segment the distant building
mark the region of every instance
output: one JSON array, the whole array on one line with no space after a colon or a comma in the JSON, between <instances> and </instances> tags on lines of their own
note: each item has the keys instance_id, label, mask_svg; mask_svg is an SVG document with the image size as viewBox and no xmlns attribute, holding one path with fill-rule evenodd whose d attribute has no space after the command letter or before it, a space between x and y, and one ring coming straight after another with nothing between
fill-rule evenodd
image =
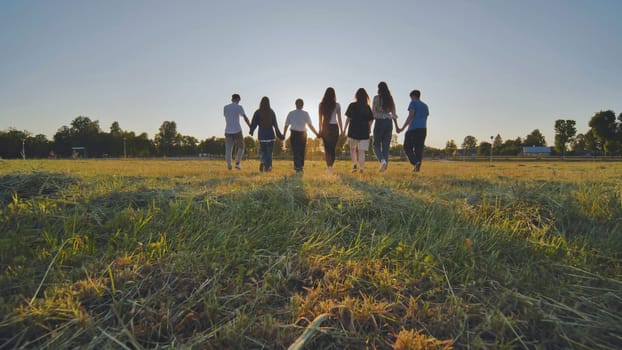
<instances>
[{"instance_id":1,"label":"distant building","mask_svg":"<svg viewBox=\"0 0 622 350\"><path fill-rule=\"evenodd\" d=\"M550 156L551 154L551 147L536 146L533 146L529 147L523 147L522 152L524 156L534 157L543 156Z\"/></svg>"},{"instance_id":2,"label":"distant building","mask_svg":"<svg viewBox=\"0 0 622 350\"><path fill-rule=\"evenodd\" d=\"M477 151L478 150L469 148L470 149L459 149L455 150L454 156L457 157L466 157L464 156L472 157L476 157L477 155Z\"/></svg>"}]
</instances>

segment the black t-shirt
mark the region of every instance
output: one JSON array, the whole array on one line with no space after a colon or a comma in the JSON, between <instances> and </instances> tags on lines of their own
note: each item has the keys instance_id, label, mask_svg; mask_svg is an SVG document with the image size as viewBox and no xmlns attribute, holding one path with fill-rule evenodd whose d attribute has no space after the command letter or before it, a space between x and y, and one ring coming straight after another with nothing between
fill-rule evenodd
<instances>
[{"instance_id":1,"label":"black t-shirt","mask_svg":"<svg viewBox=\"0 0 622 350\"><path fill-rule=\"evenodd\" d=\"M365 103L361 103L353 102L348 107L345 114L350 120L348 131L348 137L359 140L369 139L370 132L370 128L369 123L373 118L373 114L369 105Z\"/></svg>"}]
</instances>

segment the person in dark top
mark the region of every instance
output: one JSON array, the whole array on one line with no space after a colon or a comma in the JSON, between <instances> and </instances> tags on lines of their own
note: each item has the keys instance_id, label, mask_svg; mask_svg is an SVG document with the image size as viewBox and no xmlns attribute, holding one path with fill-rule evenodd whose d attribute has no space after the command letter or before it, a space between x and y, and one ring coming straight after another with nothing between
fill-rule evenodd
<instances>
[{"instance_id":1,"label":"person in dark top","mask_svg":"<svg viewBox=\"0 0 622 350\"><path fill-rule=\"evenodd\" d=\"M355 101L349 105L345 113L347 117L345 125L347 132L352 162L353 164L352 173L357 171L363 172L365 163L365 153L369 146L370 127L373 121L373 114L369 104L369 97L365 89L359 88L355 95Z\"/></svg>"},{"instance_id":2,"label":"person in dark top","mask_svg":"<svg viewBox=\"0 0 622 350\"><path fill-rule=\"evenodd\" d=\"M259 109L254 114L252 120L250 130L250 135L252 136L256 128L259 127L258 133L258 137L260 144L260 166L259 170L268 172L272 170L272 157L275 138L275 131L277 137L283 141L284 137L280 132L276 118L275 112L271 109L268 97L264 97L261 99Z\"/></svg>"}]
</instances>

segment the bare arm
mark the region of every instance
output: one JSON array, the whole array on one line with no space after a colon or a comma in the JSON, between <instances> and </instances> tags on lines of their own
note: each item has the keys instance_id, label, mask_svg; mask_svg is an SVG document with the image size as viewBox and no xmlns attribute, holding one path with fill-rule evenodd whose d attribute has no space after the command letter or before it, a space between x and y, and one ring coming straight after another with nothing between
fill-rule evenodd
<instances>
[{"instance_id":1,"label":"bare arm","mask_svg":"<svg viewBox=\"0 0 622 350\"><path fill-rule=\"evenodd\" d=\"M405 122L402 128L398 128L398 133L405 129L407 125L409 125L412 121L414 117L415 111L416 110L409 110L409 114L408 117Z\"/></svg>"},{"instance_id":2,"label":"bare arm","mask_svg":"<svg viewBox=\"0 0 622 350\"><path fill-rule=\"evenodd\" d=\"M337 112L337 119L339 127L340 133L341 135L345 134L345 128L343 128L342 123L341 110L339 107L339 110Z\"/></svg>"},{"instance_id":3,"label":"bare arm","mask_svg":"<svg viewBox=\"0 0 622 350\"><path fill-rule=\"evenodd\" d=\"M340 134L342 135L346 133L346 131L348 128L350 124L350 119L351 118L347 117L346 118L345 126L342 133Z\"/></svg>"},{"instance_id":4,"label":"bare arm","mask_svg":"<svg viewBox=\"0 0 622 350\"><path fill-rule=\"evenodd\" d=\"M322 124L323 119L322 114L321 107L322 106L318 107L318 112L319 130L319 134L321 135L323 131L323 122Z\"/></svg>"}]
</instances>

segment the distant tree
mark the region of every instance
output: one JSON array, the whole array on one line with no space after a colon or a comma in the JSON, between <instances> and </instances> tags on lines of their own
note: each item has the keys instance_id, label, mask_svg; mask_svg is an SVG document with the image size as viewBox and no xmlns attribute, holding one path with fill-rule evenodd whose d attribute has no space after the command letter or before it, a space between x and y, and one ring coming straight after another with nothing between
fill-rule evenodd
<instances>
[{"instance_id":1,"label":"distant tree","mask_svg":"<svg viewBox=\"0 0 622 350\"><path fill-rule=\"evenodd\" d=\"M155 136L154 142L155 142L157 152L161 156L168 156L175 155L178 150L181 135L177 131L176 123L173 121L164 121L160 127L158 132Z\"/></svg>"},{"instance_id":2,"label":"distant tree","mask_svg":"<svg viewBox=\"0 0 622 350\"><path fill-rule=\"evenodd\" d=\"M573 120L565 120L559 119L555 121L555 150L561 154L564 159L566 151L566 146L573 138L576 134L576 122Z\"/></svg>"},{"instance_id":3,"label":"distant tree","mask_svg":"<svg viewBox=\"0 0 622 350\"><path fill-rule=\"evenodd\" d=\"M515 156L519 154L520 154L522 145L521 139L517 138L516 140L506 140L500 148L499 155L511 156Z\"/></svg>"},{"instance_id":4,"label":"distant tree","mask_svg":"<svg viewBox=\"0 0 622 350\"><path fill-rule=\"evenodd\" d=\"M212 155L225 155L225 138L221 138L211 137L200 142L197 147L199 153L204 153Z\"/></svg>"},{"instance_id":5,"label":"distant tree","mask_svg":"<svg viewBox=\"0 0 622 350\"><path fill-rule=\"evenodd\" d=\"M454 140L452 139L448 141L447 142L445 146L445 155L449 157L454 157L456 153L457 149L457 146Z\"/></svg>"},{"instance_id":6,"label":"distant tree","mask_svg":"<svg viewBox=\"0 0 622 350\"><path fill-rule=\"evenodd\" d=\"M570 151L576 155L582 155L586 153L587 153L586 141L586 137L585 135L580 133L575 136L570 142Z\"/></svg>"},{"instance_id":7,"label":"distant tree","mask_svg":"<svg viewBox=\"0 0 622 350\"><path fill-rule=\"evenodd\" d=\"M601 111L595 114L589 121L589 125L594 136L599 140L603 146L607 140L615 140L618 128L616 121L616 117L614 112L610 110L605 111Z\"/></svg>"},{"instance_id":8,"label":"distant tree","mask_svg":"<svg viewBox=\"0 0 622 350\"><path fill-rule=\"evenodd\" d=\"M273 150L273 155L278 157L283 155L283 152L284 142L277 137L275 140Z\"/></svg>"},{"instance_id":9,"label":"distant tree","mask_svg":"<svg viewBox=\"0 0 622 350\"><path fill-rule=\"evenodd\" d=\"M490 142L482 141L477 148L477 154L480 156L490 156L490 153L492 145Z\"/></svg>"},{"instance_id":10,"label":"distant tree","mask_svg":"<svg viewBox=\"0 0 622 350\"><path fill-rule=\"evenodd\" d=\"M593 129L589 129L587 133L585 133L585 143L586 151L593 153L603 152L602 144L598 138L594 133Z\"/></svg>"},{"instance_id":11,"label":"distant tree","mask_svg":"<svg viewBox=\"0 0 622 350\"><path fill-rule=\"evenodd\" d=\"M199 142L195 137L191 136L184 135L179 138L180 142L179 147L179 153L183 155L189 156L190 155L195 156L198 152L198 147Z\"/></svg>"},{"instance_id":12,"label":"distant tree","mask_svg":"<svg viewBox=\"0 0 622 350\"><path fill-rule=\"evenodd\" d=\"M85 147L86 149L86 155L91 156L97 156L107 152L100 136L102 132L98 120L92 120L86 116L78 116L71 122L70 133L71 145Z\"/></svg>"},{"instance_id":13,"label":"distant tree","mask_svg":"<svg viewBox=\"0 0 622 350\"><path fill-rule=\"evenodd\" d=\"M23 148L25 148L25 144L26 140L30 137L30 133L27 131L21 131L14 128L9 128L8 130L0 133L0 158L21 158ZM26 152L27 157L29 152Z\"/></svg>"},{"instance_id":14,"label":"distant tree","mask_svg":"<svg viewBox=\"0 0 622 350\"><path fill-rule=\"evenodd\" d=\"M71 129L67 126L61 126L53 136L53 146L56 154L60 156L67 156L71 155L71 148L73 143L72 138L73 140Z\"/></svg>"},{"instance_id":15,"label":"distant tree","mask_svg":"<svg viewBox=\"0 0 622 350\"><path fill-rule=\"evenodd\" d=\"M52 143L48 140L46 136L42 134L38 134L33 137L27 138L26 143L28 149L26 153L30 153L30 158L48 158L49 153L52 149Z\"/></svg>"},{"instance_id":16,"label":"distant tree","mask_svg":"<svg viewBox=\"0 0 622 350\"><path fill-rule=\"evenodd\" d=\"M250 136L246 136L245 138L244 136L245 154L248 156L253 156L257 155L257 151L258 147L256 140L252 137Z\"/></svg>"},{"instance_id":17,"label":"distant tree","mask_svg":"<svg viewBox=\"0 0 622 350\"><path fill-rule=\"evenodd\" d=\"M617 140L607 140L604 145L604 149L607 155L618 155L622 154L622 142Z\"/></svg>"},{"instance_id":18,"label":"distant tree","mask_svg":"<svg viewBox=\"0 0 622 350\"><path fill-rule=\"evenodd\" d=\"M114 137L116 138L124 136L123 135L123 131L120 127L118 122L116 121L115 121L111 124L110 129L110 134Z\"/></svg>"},{"instance_id":19,"label":"distant tree","mask_svg":"<svg viewBox=\"0 0 622 350\"><path fill-rule=\"evenodd\" d=\"M540 129L534 129L531 134L527 135L523 143L523 146L546 146L546 142L545 138L539 130Z\"/></svg>"},{"instance_id":20,"label":"distant tree","mask_svg":"<svg viewBox=\"0 0 622 350\"><path fill-rule=\"evenodd\" d=\"M503 140L499 133L497 134L493 142L493 153L496 155L502 154L501 153L503 145Z\"/></svg>"},{"instance_id":21,"label":"distant tree","mask_svg":"<svg viewBox=\"0 0 622 350\"><path fill-rule=\"evenodd\" d=\"M470 135L465 137L462 144L462 148L466 150L475 150L477 147L477 139L473 136Z\"/></svg>"}]
</instances>

